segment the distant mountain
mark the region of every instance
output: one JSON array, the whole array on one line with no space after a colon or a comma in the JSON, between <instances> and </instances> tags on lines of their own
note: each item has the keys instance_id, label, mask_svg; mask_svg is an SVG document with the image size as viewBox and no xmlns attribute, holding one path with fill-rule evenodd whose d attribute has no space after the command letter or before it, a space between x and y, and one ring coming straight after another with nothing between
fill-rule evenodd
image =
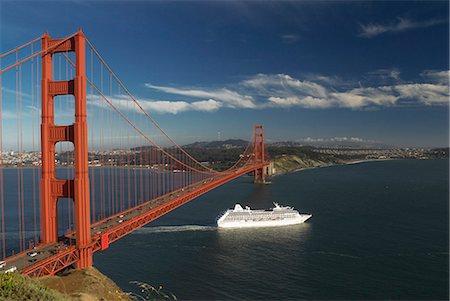
<instances>
[{"instance_id":1,"label":"distant mountain","mask_svg":"<svg viewBox=\"0 0 450 301\"><path fill-rule=\"evenodd\" d=\"M357 149L391 149L395 147L391 146L384 143L373 141L350 139L327 139L329 140L321 139L315 140L309 139L299 141L291 141L275 142L270 144L271 146L278 147L301 147L324 148L334 148Z\"/></svg>"},{"instance_id":2,"label":"distant mountain","mask_svg":"<svg viewBox=\"0 0 450 301\"><path fill-rule=\"evenodd\" d=\"M379 142L359 139L333 138L331 139L307 139L299 141L285 141L269 143L265 144L272 147L292 147L315 148L333 148L356 149L390 149L395 147ZM241 139L227 139L229 140L213 141L202 141L184 145L181 147L188 149L198 148L201 149L224 149L245 148L249 142ZM136 147L131 149L134 150L148 151L156 148L152 146L143 146L141 147Z\"/></svg>"},{"instance_id":3,"label":"distant mountain","mask_svg":"<svg viewBox=\"0 0 450 301\"><path fill-rule=\"evenodd\" d=\"M130 150L135 151L156 151L157 149L157 147L149 145L144 145L146 146L142 146L130 148Z\"/></svg>"},{"instance_id":4,"label":"distant mountain","mask_svg":"<svg viewBox=\"0 0 450 301\"><path fill-rule=\"evenodd\" d=\"M247 141L240 139L227 139L229 140L217 141L212 141L208 142L204 141L200 142L196 142L182 146L185 148L226 148L224 149L237 148L245 147L248 145L248 141Z\"/></svg>"}]
</instances>

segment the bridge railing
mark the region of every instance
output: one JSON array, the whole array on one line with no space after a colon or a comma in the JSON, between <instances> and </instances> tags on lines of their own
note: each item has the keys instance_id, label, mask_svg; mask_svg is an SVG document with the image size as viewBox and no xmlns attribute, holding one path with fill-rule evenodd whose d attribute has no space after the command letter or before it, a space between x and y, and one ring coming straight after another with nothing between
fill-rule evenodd
<instances>
[{"instance_id":1,"label":"bridge railing","mask_svg":"<svg viewBox=\"0 0 450 301\"><path fill-rule=\"evenodd\" d=\"M67 125L74 124L77 101L72 94L74 89L72 80L76 74L77 55L71 51L74 37L85 34L78 32L64 39L52 39L47 35L35 39L0 56L0 222L0 256L11 260L15 254L22 254L38 245L41 239L41 183L42 169L41 140L46 139L54 140L56 179L67 180L68 185L61 185L61 189L68 191L64 198L58 198L55 219L58 224L58 235L62 241L76 231L72 182L77 164L73 142L56 142L58 137L72 137L73 133ZM150 115L158 103L148 99L134 96L114 72L90 41L86 39L86 102L88 158L90 193L90 223L95 225L145 206L160 199L165 199L172 193L186 192L187 196L192 189L206 180L221 185L223 179L230 179L254 170L256 165L261 164L260 151L255 155L256 142L250 142L236 162L226 171L216 171L208 164L198 161L175 142ZM42 57L52 55L51 73L53 82L52 89L54 124L57 125L51 133L54 137L41 137L42 107L42 96L45 91L41 84L44 64ZM45 47L40 41L44 38L50 41ZM182 203L190 197L177 200ZM61 90L69 92L62 96ZM68 241L70 249L73 240Z\"/></svg>"}]
</instances>

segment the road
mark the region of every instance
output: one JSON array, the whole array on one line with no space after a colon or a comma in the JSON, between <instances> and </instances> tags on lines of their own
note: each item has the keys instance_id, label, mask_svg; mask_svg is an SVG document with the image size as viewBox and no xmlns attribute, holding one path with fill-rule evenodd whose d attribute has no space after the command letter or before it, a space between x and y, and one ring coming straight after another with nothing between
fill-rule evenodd
<instances>
[{"instance_id":1,"label":"road","mask_svg":"<svg viewBox=\"0 0 450 301\"><path fill-rule=\"evenodd\" d=\"M179 189L168 194L132 208L91 225L91 236L98 236L117 225L140 215L144 212L148 211L162 205L183 194L186 194L195 190L211 182L220 178L222 176L216 176L198 182L188 187ZM58 253L73 247L76 243L75 236L75 232L71 232L62 237L59 238L59 242L55 244L42 244L17 254L6 259L6 263L4 267L0 269L0 272L4 272L14 267L20 272L25 268L29 267ZM29 255L34 252L38 253L34 256Z\"/></svg>"}]
</instances>

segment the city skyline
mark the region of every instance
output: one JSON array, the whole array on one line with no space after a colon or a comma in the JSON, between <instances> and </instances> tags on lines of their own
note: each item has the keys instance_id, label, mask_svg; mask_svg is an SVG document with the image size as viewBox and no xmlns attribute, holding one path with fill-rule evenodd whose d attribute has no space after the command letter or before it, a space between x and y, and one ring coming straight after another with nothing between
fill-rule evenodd
<instances>
[{"instance_id":1,"label":"city skyline","mask_svg":"<svg viewBox=\"0 0 450 301\"><path fill-rule=\"evenodd\" d=\"M30 7L29 2L2 2L2 53L47 31L54 37L67 36L81 27L90 40L94 41L113 69L139 100L145 110L180 144L216 139L219 131L222 140L233 138L249 139L254 124L264 124L268 142L317 140L344 137L384 143L399 147L448 147L448 3L444 1L422 2L267 2L169 2L141 1L128 3L113 2L68 1L63 3L43 2L37 7ZM8 122L14 122L15 108L6 101L14 86L2 85L4 146L8 146ZM84 11L76 19L68 20L62 16L69 10Z\"/></svg>"}]
</instances>

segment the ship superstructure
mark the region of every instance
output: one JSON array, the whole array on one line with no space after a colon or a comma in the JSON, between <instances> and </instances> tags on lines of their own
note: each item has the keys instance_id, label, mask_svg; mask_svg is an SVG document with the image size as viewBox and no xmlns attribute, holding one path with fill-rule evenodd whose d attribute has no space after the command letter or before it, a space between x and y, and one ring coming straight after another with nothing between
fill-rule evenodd
<instances>
[{"instance_id":1,"label":"ship superstructure","mask_svg":"<svg viewBox=\"0 0 450 301\"><path fill-rule=\"evenodd\" d=\"M290 225L302 223L313 216L309 214L302 214L292 208L293 207L284 206L274 203L275 207L268 210L253 210L247 206L244 208L239 204L235 205L234 209L227 210L217 221L218 227L225 228L261 227L277 226Z\"/></svg>"}]
</instances>

